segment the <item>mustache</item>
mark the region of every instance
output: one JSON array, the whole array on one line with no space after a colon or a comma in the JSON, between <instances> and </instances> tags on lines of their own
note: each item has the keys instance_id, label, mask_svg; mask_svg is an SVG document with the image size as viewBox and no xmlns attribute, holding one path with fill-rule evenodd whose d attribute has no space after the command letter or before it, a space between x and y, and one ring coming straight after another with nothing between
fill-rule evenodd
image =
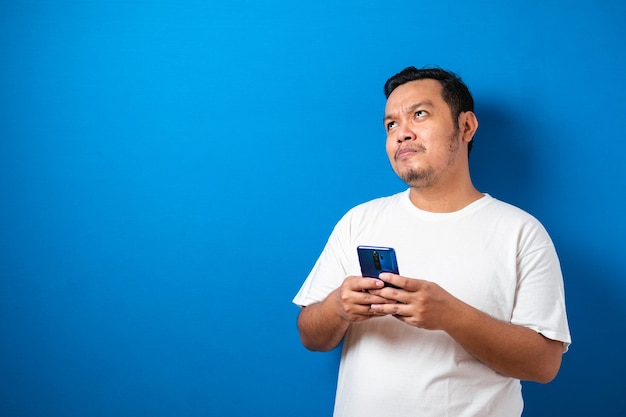
<instances>
[{"instance_id":1,"label":"mustache","mask_svg":"<svg viewBox=\"0 0 626 417\"><path fill-rule=\"evenodd\" d=\"M397 159L399 154L404 152L409 151L417 153L422 153L426 152L426 147L420 144L413 144L415 145L411 145L403 146L399 147L395 153L394 158Z\"/></svg>"}]
</instances>

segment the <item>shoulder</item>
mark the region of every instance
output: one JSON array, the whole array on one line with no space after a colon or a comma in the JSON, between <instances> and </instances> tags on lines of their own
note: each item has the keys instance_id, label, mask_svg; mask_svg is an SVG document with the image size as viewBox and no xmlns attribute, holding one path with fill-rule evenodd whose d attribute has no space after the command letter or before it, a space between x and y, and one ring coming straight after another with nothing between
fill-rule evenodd
<instances>
[{"instance_id":1,"label":"shoulder","mask_svg":"<svg viewBox=\"0 0 626 417\"><path fill-rule=\"evenodd\" d=\"M521 208L493 197L486 193L485 197L485 201L483 206L485 211L491 215L495 215L497 218L502 217L508 220L517 220L521 222L538 223L540 222L531 214Z\"/></svg>"},{"instance_id":2,"label":"shoulder","mask_svg":"<svg viewBox=\"0 0 626 417\"><path fill-rule=\"evenodd\" d=\"M378 221L389 216L393 216L394 213L408 201L408 191L404 191L393 195L376 198L359 204L353 207L346 212L337 223L334 230L337 232L352 234L357 230L361 230Z\"/></svg>"},{"instance_id":3,"label":"shoulder","mask_svg":"<svg viewBox=\"0 0 626 417\"><path fill-rule=\"evenodd\" d=\"M522 244L526 241L532 241L544 245L552 245L551 238L543 225L535 216L520 208L487 195L488 199L484 206L483 215L497 229L504 230L515 231Z\"/></svg>"},{"instance_id":4,"label":"shoulder","mask_svg":"<svg viewBox=\"0 0 626 417\"><path fill-rule=\"evenodd\" d=\"M344 216L344 218L356 218L364 216L368 216L374 213L386 212L397 207L401 206L404 202L408 201L408 190L406 190L389 196L381 197L359 204L348 211Z\"/></svg>"}]
</instances>

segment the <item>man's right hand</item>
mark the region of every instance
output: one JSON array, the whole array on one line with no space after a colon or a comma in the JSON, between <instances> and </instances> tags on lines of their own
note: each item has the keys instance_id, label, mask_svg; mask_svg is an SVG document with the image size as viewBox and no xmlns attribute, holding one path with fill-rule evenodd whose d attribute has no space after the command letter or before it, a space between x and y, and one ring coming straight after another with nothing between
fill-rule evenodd
<instances>
[{"instance_id":1,"label":"man's right hand","mask_svg":"<svg viewBox=\"0 0 626 417\"><path fill-rule=\"evenodd\" d=\"M340 287L329 296L333 297L336 305L337 311L342 319L349 322L360 322L375 317L386 315L385 313L370 310L372 304L379 304L396 303L380 296L372 294L368 291L383 289L384 282L375 278L366 278L359 276L350 276L345 279Z\"/></svg>"},{"instance_id":2,"label":"man's right hand","mask_svg":"<svg viewBox=\"0 0 626 417\"><path fill-rule=\"evenodd\" d=\"M371 310L371 304L377 304L396 303L380 296L372 294L368 291L380 289L384 286L384 282L374 278L364 278L360 276L349 276L343 282L340 287L332 292L322 301L302 308L298 317L298 327L303 345L313 351L327 351L333 349L340 343L351 323L361 322L368 319L385 315L386 313Z\"/></svg>"}]
</instances>

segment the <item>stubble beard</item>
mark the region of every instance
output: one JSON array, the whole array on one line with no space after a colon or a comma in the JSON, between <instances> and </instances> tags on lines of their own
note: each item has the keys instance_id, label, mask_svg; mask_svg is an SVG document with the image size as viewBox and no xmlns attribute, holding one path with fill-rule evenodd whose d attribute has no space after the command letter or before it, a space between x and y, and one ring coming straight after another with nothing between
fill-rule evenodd
<instances>
[{"instance_id":1,"label":"stubble beard","mask_svg":"<svg viewBox=\"0 0 626 417\"><path fill-rule=\"evenodd\" d=\"M435 173L433 168L419 169L411 168L399 174L400 178L408 185L413 188L426 188L431 186L437 183L437 177L438 177Z\"/></svg>"}]
</instances>

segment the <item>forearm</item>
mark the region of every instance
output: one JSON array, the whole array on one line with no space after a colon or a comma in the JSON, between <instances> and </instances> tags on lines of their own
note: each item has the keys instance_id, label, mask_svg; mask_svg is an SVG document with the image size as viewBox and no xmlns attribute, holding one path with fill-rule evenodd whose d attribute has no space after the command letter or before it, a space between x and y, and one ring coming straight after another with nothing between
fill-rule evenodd
<instances>
[{"instance_id":1,"label":"forearm","mask_svg":"<svg viewBox=\"0 0 626 417\"><path fill-rule=\"evenodd\" d=\"M329 351L336 347L341 341L350 324L350 322L342 317L337 310L336 303L334 299L337 295L335 291L328 296L324 301L314 304L302 308L298 317L298 327L302 344L308 349L315 351Z\"/></svg>"},{"instance_id":2,"label":"forearm","mask_svg":"<svg viewBox=\"0 0 626 417\"><path fill-rule=\"evenodd\" d=\"M555 377L560 367L563 347L561 342L548 339L531 329L498 320L465 303L452 295L433 282L403 277L398 275L385 273L380 276L383 281L396 285L401 289L386 288L372 292L394 301L398 304L372 304L371 309L379 313L393 314L397 318L410 325L429 330L444 330L477 359L501 374L520 379L546 383Z\"/></svg>"},{"instance_id":3,"label":"forearm","mask_svg":"<svg viewBox=\"0 0 626 417\"><path fill-rule=\"evenodd\" d=\"M562 355L562 343L548 339L529 328L500 321L467 305L463 305L459 317L463 317L447 330L451 336L476 358L499 373L519 379L547 383L555 377L560 367Z\"/></svg>"}]
</instances>

